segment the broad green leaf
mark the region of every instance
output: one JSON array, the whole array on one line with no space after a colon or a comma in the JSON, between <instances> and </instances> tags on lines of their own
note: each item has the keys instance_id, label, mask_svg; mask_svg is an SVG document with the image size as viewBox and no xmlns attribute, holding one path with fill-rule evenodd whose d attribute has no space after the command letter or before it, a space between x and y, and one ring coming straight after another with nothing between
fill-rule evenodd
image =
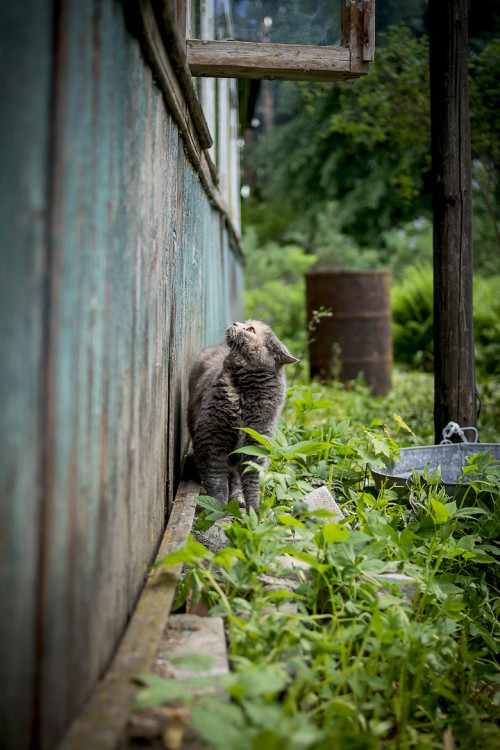
<instances>
[{"instance_id":1,"label":"broad green leaf","mask_svg":"<svg viewBox=\"0 0 500 750\"><path fill-rule=\"evenodd\" d=\"M299 528L304 529L306 528L304 524L293 516L286 514L281 514L277 516L277 520L282 524L286 526L296 527Z\"/></svg>"},{"instance_id":2,"label":"broad green leaf","mask_svg":"<svg viewBox=\"0 0 500 750\"><path fill-rule=\"evenodd\" d=\"M190 535L185 545L174 551L173 551L154 563L154 567L162 566L171 567L180 563L187 564L192 564L198 560L207 559L211 559L212 553L201 544L193 540L193 537Z\"/></svg>"},{"instance_id":3,"label":"broad green leaf","mask_svg":"<svg viewBox=\"0 0 500 750\"><path fill-rule=\"evenodd\" d=\"M214 511L225 512L225 505L219 500L207 495L199 495L194 498L196 503L200 506L206 509Z\"/></svg>"},{"instance_id":4,"label":"broad green leaf","mask_svg":"<svg viewBox=\"0 0 500 750\"><path fill-rule=\"evenodd\" d=\"M193 697L193 690L188 687L181 681L169 678L165 678L155 674L139 674L135 678L147 687L140 690L134 705L134 710L159 706L172 701L179 700L190 701Z\"/></svg>"},{"instance_id":5,"label":"broad green leaf","mask_svg":"<svg viewBox=\"0 0 500 750\"><path fill-rule=\"evenodd\" d=\"M233 557L243 560L247 560L242 550L230 547L225 547L216 554L213 559L213 562L221 565L228 570L230 570Z\"/></svg>"},{"instance_id":6,"label":"broad green leaf","mask_svg":"<svg viewBox=\"0 0 500 750\"><path fill-rule=\"evenodd\" d=\"M312 441L303 441L279 449L279 452L283 455L291 456L298 455L313 455L321 452L331 447L331 444L326 442Z\"/></svg>"},{"instance_id":7,"label":"broad green leaf","mask_svg":"<svg viewBox=\"0 0 500 750\"><path fill-rule=\"evenodd\" d=\"M269 436L262 435L255 430L251 428L236 428L250 435L255 440L259 443L267 448L271 452L278 447L277 441Z\"/></svg>"},{"instance_id":8,"label":"broad green leaf","mask_svg":"<svg viewBox=\"0 0 500 750\"><path fill-rule=\"evenodd\" d=\"M333 522L324 525L321 530L324 538L327 543L331 543L341 541L345 541L349 536L349 531L345 525L341 525L335 522Z\"/></svg>"},{"instance_id":9,"label":"broad green leaf","mask_svg":"<svg viewBox=\"0 0 500 750\"><path fill-rule=\"evenodd\" d=\"M442 503L434 498L431 498L429 504L429 509L432 516L436 523L441 524L445 522L448 518L450 514L449 509Z\"/></svg>"},{"instance_id":10,"label":"broad green leaf","mask_svg":"<svg viewBox=\"0 0 500 750\"><path fill-rule=\"evenodd\" d=\"M299 551L292 547L287 547L282 551L289 555L308 564L316 567L318 564L317 558L313 555L305 551Z\"/></svg>"},{"instance_id":11,"label":"broad green leaf","mask_svg":"<svg viewBox=\"0 0 500 750\"><path fill-rule=\"evenodd\" d=\"M235 497L229 501L225 507L227 513L237 518L242 518L243 516L240 508L238 499Z\"/></svg>"},{"instance_id":12,"label":"broad green leaf","mask_svg":"<svg viewBox=\"0 0 500 750\"><path fill-rule=\"evenodd\" d=\"M416 437L414 432L413 431L403 420L400 416L395 413L393 413L393 417L396 423L395 433L397 434L401 428L407 431Z\"/></svg>"},{"instance_id":13,"label":"broad green leaf","mask_svg":"<svg viewBox=\"0 0 500 750\"><path fill-rule=\"evenodd\" d=\"M232 696L234 687L239 695L241 695L241 688L245 698L251 699L281 692L287 685L291 679L285 670L281 665L276 664L247 670L235 674L232 679L229 678L222 681Z\"/></svg>"},{"instance_id":14,"label":"broad green leaf","mask_svg":"<svg viewBox=\"0 0 500 750\"><path fill-rule=\"evenodd\" d=\"M245 734L246 722L243 711L236 703L232 703L218 699L204 699L198 702L191 712L191 721L198 734L212 746L218 748L238 748L242 750L251 750L251 744Z\"/></svg>"},{"instance_id":15,"label":"broad green leaf","mask_svg":"<svg viewBox=\"0 0 500 750\"><path fill-rule=\"evenodd\" d=\"M271 455L271 451L261 446L250 446L243 446L239 448L234 450L230 455L237 454L245 454L258 457L266 457Z\"/></svg>"},{"instance_id":16,"label":"broad green leaf","mask_svg":"<svg viewBox=\"0 0 500 750\"><path fill-rule=\"evenodd\" d=\"M387 440L382 438L373 437L372 441L374 449L376 454L381 454L390 458L391 454L391 447Z\"/></svg>"}]
</instances>

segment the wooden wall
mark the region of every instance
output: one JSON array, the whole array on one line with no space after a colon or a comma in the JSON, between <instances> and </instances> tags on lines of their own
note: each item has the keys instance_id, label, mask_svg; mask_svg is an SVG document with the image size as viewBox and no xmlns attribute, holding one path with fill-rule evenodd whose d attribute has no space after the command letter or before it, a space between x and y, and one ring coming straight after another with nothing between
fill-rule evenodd
<instances>
[{"instance_id":1,"label":"wooden wall","mask_svg":"<svg viewBox=\"0 0 500 750\"><path fill-rule=\"evenodd\" d=\"M163 530L186 441L185 419L186 373L190 362L202 345L217 342L229 322L241 316L242 268L227 222L202 185L137 39L126 28L123 5L115 0L18 0L0 5L0 156L0 739L1 749L52 748L106 667L131 612Z\"/></svg>"}]
</instances>

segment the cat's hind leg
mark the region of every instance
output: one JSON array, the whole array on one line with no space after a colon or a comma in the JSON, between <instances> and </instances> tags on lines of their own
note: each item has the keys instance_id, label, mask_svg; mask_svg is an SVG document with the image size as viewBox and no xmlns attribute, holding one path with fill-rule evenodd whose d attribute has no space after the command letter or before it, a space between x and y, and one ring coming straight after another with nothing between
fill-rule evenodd
<instances>
[{"instance_id":1,"label":"cat's hind leg","mask_svg":"<svg viewBox=\"0 0 500 750\"><path fill-rule=\"evenodd\" d=\"M245 470L244 462L249 459L264 466L264 463L262 459L256 459L253 457L242 455L242 463L239 465L241 481L247 514L252 507L256 513L258 511L260 500L260 487L259 472L253 469Z\"/></svg>"},{"instance_id":2,"label":"cat's hind leg","mask_svg":"<svg viewBox=\"0 0 500 750\"><path fill-rule=\"evenodd\" d=\"M241 509L245 511L246 507L239 471L239 465L231 462L231 459L229 465L229 500L236 498Z\"/></svg>"},{"instance_id":3,"label":"cat's hind leg","mask_svg":"<svg viewBox=\"0 0 500 750\"><path fill-rule=\"evenodd\" d=\"M200 475L201 481L205 489L208 496L213 497L225 504L228 502L228 470L227 455L212 455L208 461L206 459L201 462L195 451L195 461Z\"/></svg>"}]
</instances>

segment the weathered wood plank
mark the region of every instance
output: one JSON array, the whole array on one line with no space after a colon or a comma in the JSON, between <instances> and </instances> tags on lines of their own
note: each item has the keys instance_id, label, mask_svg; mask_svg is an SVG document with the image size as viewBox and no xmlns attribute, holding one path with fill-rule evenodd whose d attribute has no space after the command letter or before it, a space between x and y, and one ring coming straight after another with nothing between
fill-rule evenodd
<instances>
[{"instance_id":1,"label":"weathered wood plank","mask_svg":"<svg viewBox=\"0 0 500 750\"><path fill-rule=\"evenodd\" d=\"M218 213L222 202L213 185L204 151L196 168L138 43L125 23L124 4L109 0L94 4L79 0L56 4L48 0L25 0L17 5L2 4L0 75L3 102L0 231L2 240L0 396L2 484L0 566L0 635L2 674L2 748L52 747L106 668L137 598L161 535L178 477L187 435L184 415L188 366L203 344L220 338L227 323L241 316L241 271L227 214Z\"/></svg>"},{"instance_id":2,"label":"weathered wood plank","mask_svg":"<svg viewBox=\"0 0 500 750\"><path fill-rule=\"evenodd\" d=\"M352 64L367 63L374 60L375 48L375 0L342 0L342 44L350 48Z\"/></svg>"},{"instance_id":3,"label":"weathered wood plank","mask_svg":"<svg viewBox=\"0 0 500 750\"><path fill-rule=\"evenodd\" d=\"M16 3L0 2L0 409L0 748L23 748L30 747L35 697L38 571L41 477L43 446L43 379L46 308L45 289L47 274L47 186L50 168L49 145L52 33L52 5L34 0L20 0Z\"/></svg>"},{"instance_id":4,"label":"weathered wood plank","mask_svg":"<svg viewBox=\"0 0 500 750\"><path fill-rule=\"evenodd\" d=\"M181 132L186 144L187 151L196 169L209 198L213 205L226 217L229 231L233 239L236 251L242 256L240 248L239 227L233 224L230 209L217 187L217 177L211 157L207 151L201 146L197 136L197 130L193 119L196 115L197 108L193 109L184 98L184 92L176 75L165 46L152 5L150 0L141 0L140 6L143 29L142 34L150 62L158 77L158 81L169 108Z\"/></svg>"},{"instance_id":5,"label":"weathered wood plank","mask_svg":"<svg viewBox=\"0 0 500 750\"><path fill-rule=\"evenodd\" d=\"M187 61L193 76L239 78L323 81L333 81L356 77L366 74L369 69L368 63L360 62L351 58L351 50L347 47L325 47L309 45L269 44L255 42L216 41L189 39L187 43Z\"/></svg>"},{"instance_id":6,"label":"weathered wood plank","mask_svg":"<svg viewBox=\"0 0 500 750\"><path fill-rule=\"evenodd\" d=\"M203 149L209 149L213 144L213 139L206 120L205 115L198 98L187 63L186 56L185 31L186 23L186 8L185 3L176 2L172 4L163 0L152 0L153 7L155 12L159 30L172 65L182 88L182 92L194 124L199 142Z\"/></svg>"},{"instance_id":7,"label":"weathered wood plank","mask_svg":"<svg viewBox=\"0 0 500 750\"><path fill-rule=\"evenodd\" d=\"M203 678L208 683L194 690L196 695L211 695L221 691L218 678L228 673L229 667L223 617L204 617L192 614L176 614L169 618L165 632L160 640L155 659L149 671L167 678L182 680L193 678ZM176 702L159 707L140 710L131 714L124 734L115 750L134 750L138 746L147 744L153 747L182 748L193 750L208 750L208 744L202 740L192 726L190 720L190 709ZM212 657L212 666L204 671L190 669L173 663L177 658L194 654Z\"/></svg>"},{"instance_id":8,"label":"weathered wood plank","mask_svg":"<svg viewBox=\"0 0 500 750\"><path fill-rule=\"evenodd\" d=\"M441 441L443 428L452 420L462 426L477 426L473 322L473 256L471 156L468 76L467 0L430 0L429 6L430 77L431 91L431 125L433 176L434 254L434 379L435 385L434 422L436 444Z\"/></svg>"},{"instance_id":9,"label":"weathered wood plank","mask_svg":"<svg viewBox=\"0 0 500 750\"><path fill-rule=\"evenodd\" d=\"M59 745L57 750L113 750L125 726L139 686L132 679L140 672L149 672L171 610L178 578L182 569L182 563L166 571L159 566L151 571L134 613L109 670L92 694L80 715L75 720ZM189 481L180 485L169 521L157 557L157 561L184 544L191 530L196 505L193 498L199 491L199 484Z\"/></svg>"}]
</instances>

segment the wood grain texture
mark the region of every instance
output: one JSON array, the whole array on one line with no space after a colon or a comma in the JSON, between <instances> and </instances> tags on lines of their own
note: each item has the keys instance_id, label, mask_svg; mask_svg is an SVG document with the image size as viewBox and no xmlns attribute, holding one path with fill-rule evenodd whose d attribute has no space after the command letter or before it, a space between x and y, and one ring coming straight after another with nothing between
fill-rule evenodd
<instances>
[{"instance_id":1,"label":"wood grain texture","mask_svg":"<svg viewBox=\"0 0 500 750\"><path fill-rule=\"evenodd\" d=\"M193 76L239 78L323 81L332 81L356 77L368 73L368 64L351 59L351 53L348 47L324 47L309 45L268 44L255 42L213 41L190 39L187 42L187 61Z\"/></svg>"},{"instance_id":2,"label":"wood grain texture","mask_svg":"<svg viewBox=\"0 0 500 750\"><path fill-rule=\"evenodd\" d=\"M429 4L431 110L431 127L433 170L434 256L434 364L435 386L434 421L436 443L441 441L443 428L452 420L463 426L477 426L473 324L473 262L471 157L468 82L467 3L463 0L432 0Z\"/></svg>"},{"instance_id":3,"label":"wood grain texture","mask_svg":"<svg viewBox=\"0 0 500 750\"><path fill-rule=\"evenodd\" d=\"M48 176L49 164L49 129L52 33L52 5L26 0L0 4L0 89L1 105L0 128L0 666L0 747L29 747L35 700L37 603L43 420L43 378L46 309Z\"/></svg>"},{"instance_id":4,"label":"wood grain texture","mask_svg":"<svg viewBox=\"0 0 500 750\"><path fill-rule=\"evenodd\" d=\"M164 632L173 602L182 564L178 564L167 571L160 567L152 569L128 627L106 676L93 692L84 709L74 722L58 746L58 750L113 750L127 721L139 687L133 678L138 674L150 671L161 638ZM191 530L196 505L193 497L199 492L199 484L189 481L180 484L169 521L157 555L158 561L185 543Z\"/></svg>"},{"instance_id":5,"label":"wood grain texture","mask_svg":"<svg viewBox=\"0 0 500 750\"><path fill-rule=\"evenodd\" d=\"M349 47L351 51L353 64L366 63L373 61L375 52L375 0L342 0L342 45Z\"/></svg>"},{"instance_id":6,"label":"wood grain texture","mask_svg":"<svg viewBox=\"0 0 500 750\"><path fill-rule=\"evenodd\" d=\"M241 265L232 230L218 200L201 150L199 169L187 153L186 140L166 102L138 40L130 32L123 4L108 0L93 4L80 0L24 0L16 5L2 3L0 41L2 104L9 117L2 118L1 281L0 389L2 405L0 585L1 589L2 749L52 748L105 671L130 616L160 540L179 475L187 435L184 417L188 366L203 345L219 340L227 324L241 315Z\"/></svg>"}]
</instances>

